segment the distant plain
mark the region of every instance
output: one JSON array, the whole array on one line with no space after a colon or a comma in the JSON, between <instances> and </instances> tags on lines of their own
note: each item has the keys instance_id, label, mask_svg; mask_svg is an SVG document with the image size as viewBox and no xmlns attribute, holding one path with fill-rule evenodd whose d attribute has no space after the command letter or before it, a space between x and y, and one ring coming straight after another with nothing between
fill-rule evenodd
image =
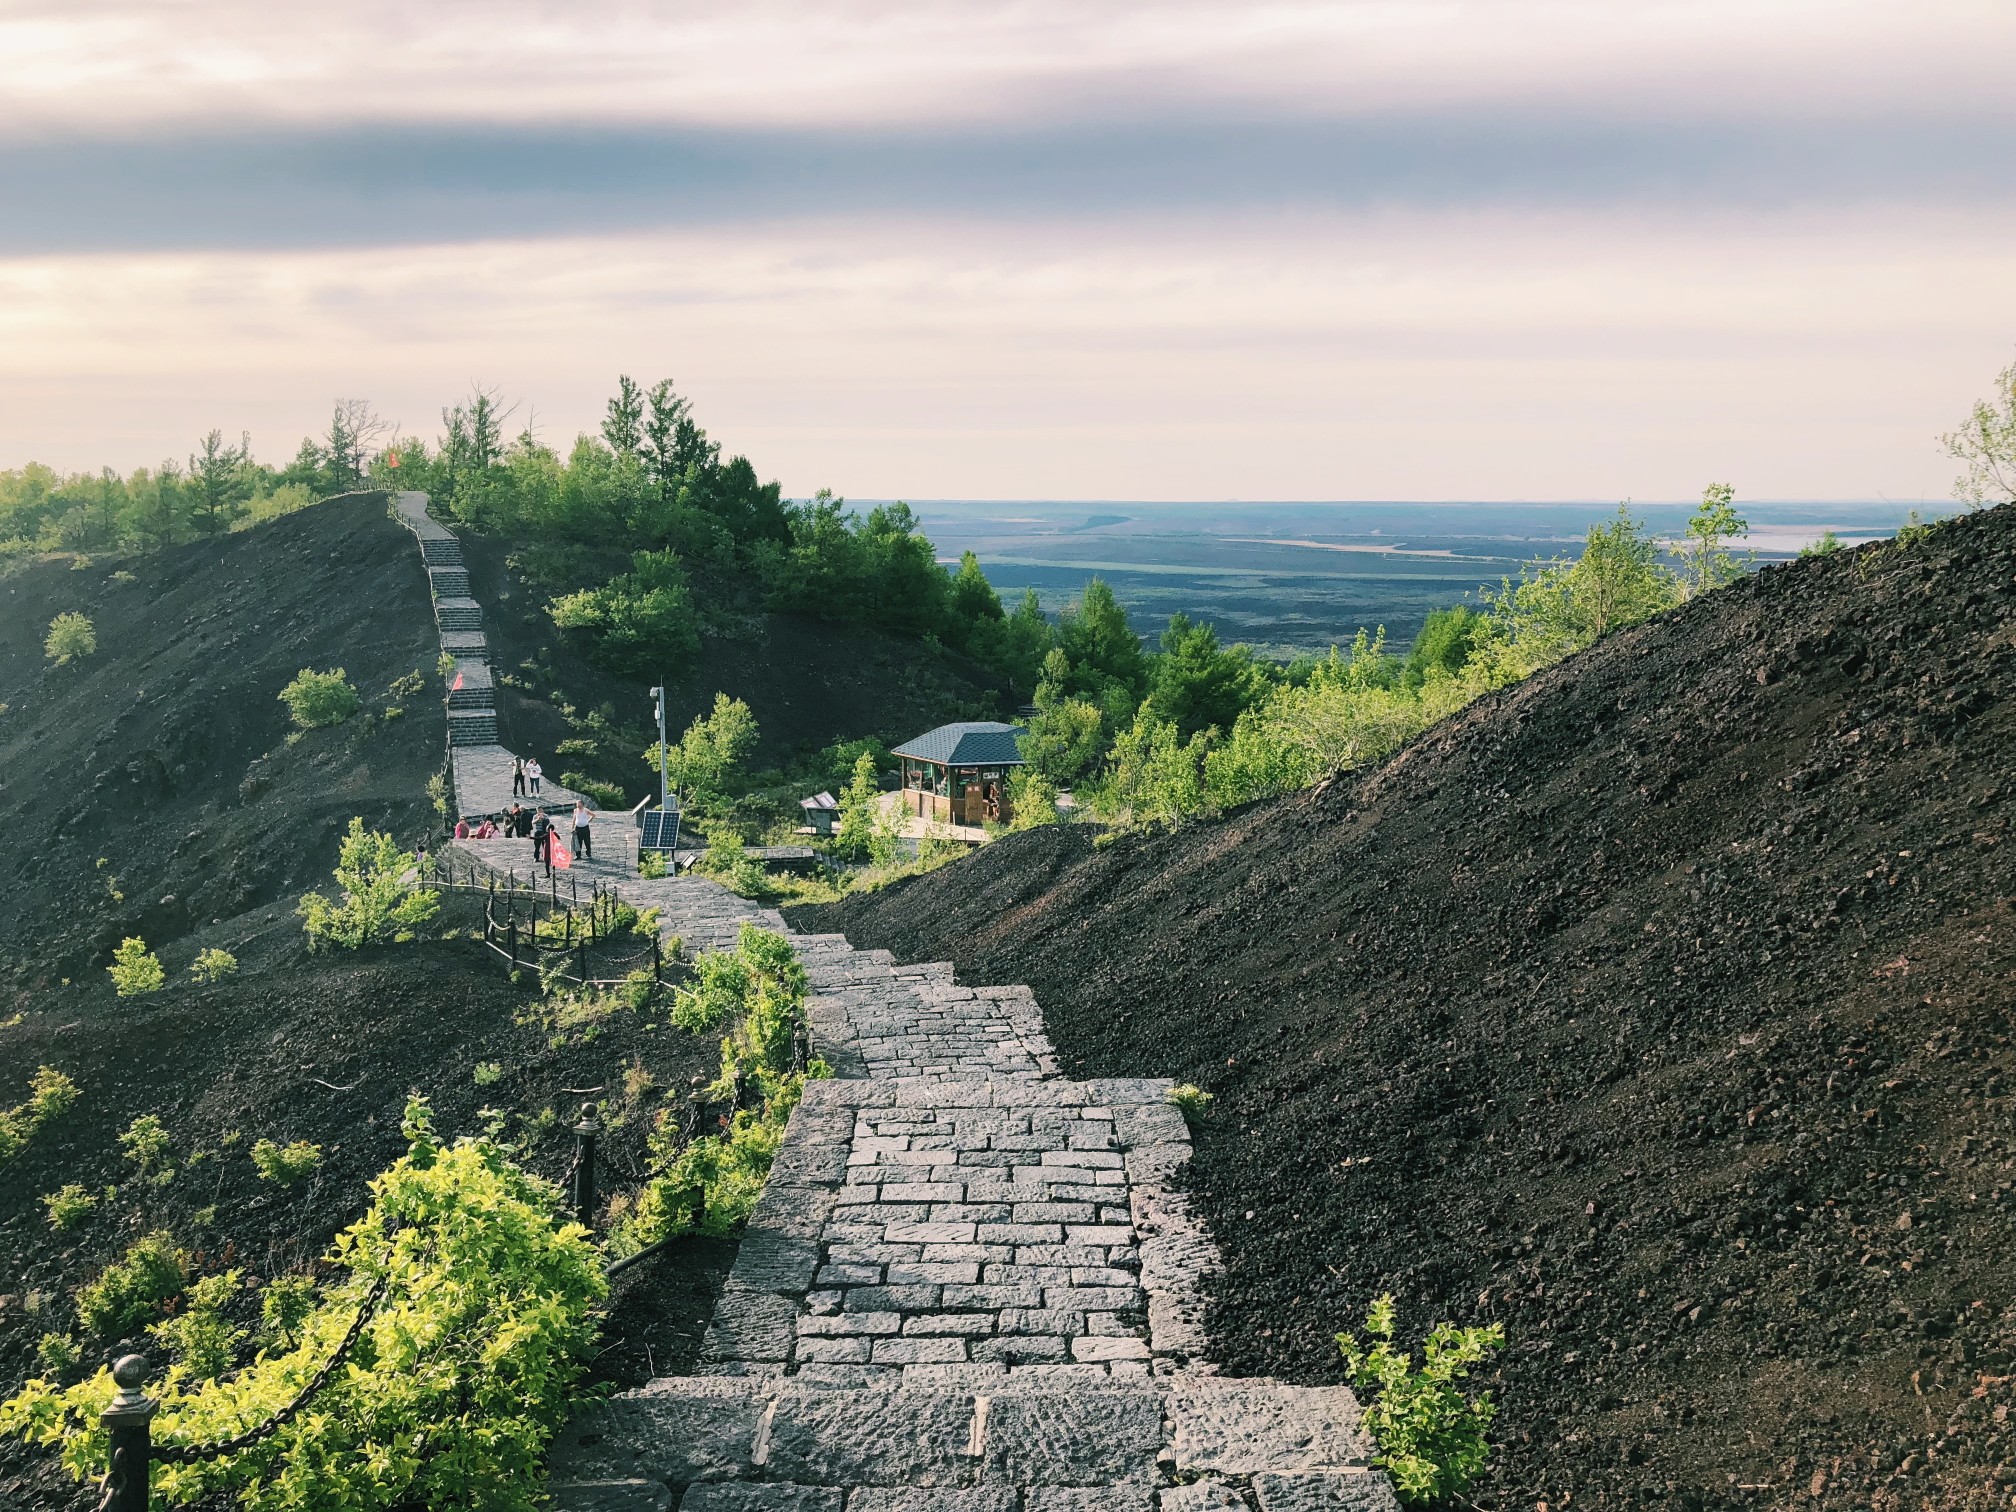
<instances>
[{"instance_id":1,"label":"distant plain","mask_svg":"<svg viewBox=\"0 0 2016 1512\"><path fill-rule=\"evenodd\" d=\"M1283 659L1349 640L1362 625L1404 645L1434 608L1477 601L1478 590L1517 576L1524 562L1577 554L1587 528L1615 514L1616 503L1335 503L911 500L941 556L953 564L966 549L976 552L989 579L1010 606L1030 587L1052 614L1079 595L1090 576L1105 578L1142 632L1153 635L1174 611L1212 623L1226 641L1245 641L1266 654ZM1756 503L1737 501L1752 531L1740 547L1760 564L1785 559L1831 527L1846 546L1892 533L1916 506L1929 517L1951 511L1951 505L1880 501ZM1633 504L1633 513L1664 539L1680 534L1692 504Z\"/></svg>"}]
</instances>

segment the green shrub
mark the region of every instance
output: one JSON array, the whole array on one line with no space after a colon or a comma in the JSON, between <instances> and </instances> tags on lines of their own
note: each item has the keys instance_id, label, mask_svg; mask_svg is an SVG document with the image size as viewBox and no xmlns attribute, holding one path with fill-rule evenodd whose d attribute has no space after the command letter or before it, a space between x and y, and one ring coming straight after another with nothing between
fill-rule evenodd
<instances>
[{"instance_id":1,"label":"green shrub","mask_svg":"<svg viewBox=\"0 0 2016 1512\"><path fill-rule=\"evenodd\" d=\"M297 1323L298 1341L218 1380L199 1381L182 1361L148 1388L161 1404L152 1426L155 1443L213 1443L258 1423L293 1399L330 1358L376 1281L385 1288L350 1357L308 1410L248 1449L224 1461L157 1466L152 1487L164 1505L185 1505L211 1496L259 1512L380 1511L401 1506L529 1512L543 1496L545 1446L567 1411L594 1334L593 1310L608 1291L600 1259L584 1230L566 1220L558 1188L515 1167L489 1139L438 1143L426 1105L416 1099L408 1108L409 1152L373 1183L371 1211L338 1238L327 1260L347 1271ZM80 1482L102 1474L108 1442L98 1417L114 1390L108 1371L66 1390L36 1379L0 1408L0 1430L61 1450L62 1462Z\"/></svg>"},{"instance_id":2,"label":"green shrub","mask_svg":"<svg viewBox=\"0 0 2016 1512\"><path fill-rule=\"evenodd\" d=\"M237 973L239 964L235 955L220 948L210 948L200 952L190 966L190 975L199 982L216 983Z\"/></svg>"},{"instance_id":3,"label":"green shrub","mask_svg":"<svg viewBox=\"0 0 2016 1512\"><path fill-rule=\"evenodd\" d=\"M4 1166L18 1155L40 1127L67 1111L77 1100L79 1092L75 1083L64 1073L45 1065L37 1069L30 1081L30 1098L25 1102L0 1113L0 1166Z\"/></svg>"},{"instance_id":4,"label":"green shrub","mask_svg":"<svg viewBox=\"0 0 2016 1512\"><path fill-rule=\"evenodd\" d=\"M163 1167L171 1144L170 1134L156 1115L138 1115L118 1138L124 1152L138 1167L141 1175L148 1175Z\"/></svg>"},{"instance_id":5,"label":"green shrub","mask_svg":"<svg viewBox=\"0 0 2016 1512\"><path fill-rule=\"evenodd\" d=\"M802 1095L805 1081L831 1076L830 1068L814 1060L803 1074L794 1070L793 1044L805 1025L806 973L786 938L744 923L734 952L703 953L694 963L702 985L682 994L673 1017L716 1022L739 1011L740 1023L721 1041L721 1072L705 1095L717 1101L754 1095L758 1106L737 1108L724 1132L680 1144L677 1120L661 1111L648 1144L648 1162L661 1170L611 1231L611 1252L628 1254L679 1232L728 1233L745 1219L759 1198L790 1113Z\"/></svg>"},{"instance_id":6,"label":"green shrub","mask_svg":"<svg viewBox=\"0 0 2016 1512\"><path fill-rule=\"evenodd\" d=\"M601 587L568 594L548 604L548 613L556 627L585 641L589 657L616 675L645 677L667 673L676 676L692 666L699 652L699 622L686 585L685 573L675 552L667 551L634 553L631 572L617 576Z\"/></svg>"},{"instance_id":7,"label":"green shrub","mask_svg":"<svg viewBox=\"0 0 2016 1512\"><path fill-rule=\"evenodd\" d=\"M1214 1100L1213 1094L1193 1084L1181 1084L1171 1088L1166 1095L1167 1101L1181 1112L1187 1124L1194 1128L1201 1120Z\"/></svg>"},{"instance_id":8,"label":"green shrub","mask_svg":"<svg viewBox=\"0 0 2016 1512\"><path fill-rule=\"evenodd\" d=\"M167 1231L155 1230L131 1244L121 1259L108 1265L98 1277L78 1290L76 1298L80 1319L89 1332L101 1338L112 1338L157 1319L168 1302L180 1295L186 1283L189 1260Z\"/></svg>"},{"instance_id":9,"label":"green shrub","mask_svg":"<svg viewBox=\"0 0 2016 1512\"><path fill-rule=\"evenodd\" d=\"M97 1207L98 1198L78 1183L68 1183L56 1192L43 1195L42 1200L51 1227L58 1231L69 1230Z\"/></svg>"},{"instance_id":10,"label":"green shrub","mask_svg":"<svg viewBox=\"0 0 2016 1512\"><path fill-rule=\"evenodd\" d=\"M344 888L343 902L337 904L318 892L305 895L298 906L312 950L332 946L353 949L387 940L411 940L414 927L435 917L439 909L439 895L420 885L411 857L388 834L365 831L361 818L353 818L342 844L334 877Z\"/></svg>"},{"instance_id":11,"label":"green shrub","mask_svg":"<svg viewBox=\"0 0 2016 1512\"><path fill-rule=\"evenodd\" d=\"M254 1143L249 1153L261 1179L274 1182L284 1187L290 1187L317 1169L322 1157L320 1145L298 1140L283 1147L268 1139L262 1138Z\"/></svg>"},{"instance_id":12,"label":"green shrub","mask_svg":"<svg viewBox=\"0 0 2016 1512\"><path fill-rule=\"evenodd\" d=\"M663 879L667 874L667 861L664 851L644 850L639 853L639 877L646 880L654 880Z\"/></svg>"},{"instance_id":13,"label":"green shrub","mask_svg":"<svg viewBox=\"0 0 2016 1512\"><path fill-rule=\"evenodd\" d=\"M1375 1393L1364 1407L1364 1424L1378 1449L1373 1461L1388 1471L1403 1502L1422 1505L1461 1494L1482 1470L1489 1452L1484 1436L1497 1411L1487 1391L1469 1398L1455 1385L1505 1340L1501 1324L1464 1328L1445 1321L1434 1326L1425 1340L1423 1366L1415 1372L1409 1352L1393 1348L1394 1310L1391 1294L1378 1298L1368 1311L1365 1347L1349 1332L1335 1337L1359 1391Z\"/></svg>"},{"instance_id":14,"label":"green shrub","mask_svg":"<svg viewBox=\"0 0 2016 1512\"><path fill-rule=\"evenodd\" d=\"M59 1377L70 1374L82 1361L82 1352L75 1339L68 1335L51 1332L42 1335L37 1344L36 1353L38 1367L45 1375Z\"/></svg>"},{"instance_id":15,"label":"green shrub","mask_svg":"<svg viewBox=\"0 0 2016 1512\"><path fill-rule=\"evenodd\" d=\"M294 723L304 730L337 725L352 717L361 708L361 698L341 667L321 672L303 668L278 696L288 707Z\"/></svg>"},{"instance_id":16,"label":"green shrub","mask_svg":"<svg viewBox=\"0 0 2016 1512\"><path fill-rule=\"evenodd\" d=\"M426 681L419 669L392 679L389 688L391 696L401 699L419 698L426 689Z\"/></svg>"},{"instance_id":17,"label":"green shrub","mask_svg":"<svg viewBox=\"0 0 2016 1512\"><path fill-rule=\"evenodd\" d=\"M430 777L426 785L426 791L431 804L438 816L445 820L448 814L450 795L448 781L445 773L436 773Z\"/></svg>"},{"instance_id":18,"label":"green shrub","mask_svg":"<svg viewBox=\"0 0 2016 1512\"><path fill-rule=\"evenodd\" d=\"M81 613L65 612L55 617L50 624L45 641L45 656L62 666L76 659L96 654L97 646L95 628L91 620Z\"/></svg>"},{"instance_id":19,"label":"green shrub","mask_svg":"<svg viewBox=\"0 0 2016 1512\"><path fill-rule=\"evenodd\" d=\"M628 808L629 800L622 789L571 770L560 775L560 785L583 794L591 799L599 810L620 811Z\"/></svg>"},{"instance_id":20,"label":"green shrub","mask_svg":"<svg viewBox=\"0 0 2016 1512\"><path fill-rule=\"evenodd\" d=\"M231 1366L238 1347L247 1336L247 1331L228 1322L221 1311L242 1285L242 1273L234 1269L199 1279L188 1288L183 1309L149 1329L152 1336L173 1350L180 1372L192 1380L212 1381Z\"/></svg>"},{"instance_id":21,"label":"green shrub","mask_svg":"<svg viewBox=\"0 0 2016 1512\"><path fill-rule=\"evenodd\" d=\"M305 1274L277 1277L268 1283L261 1296L261 1320L266 1337L279 1347L290 1348L298 1343L303 1325L314 1310L316 1302L316 1283Z\"/></svg>"},{"instance_id":22,"label":"green shrub","mask_svg":"<svg viewBox=\"0 0 2016 1512\"><path fill-rule=\"evenodd\" d=\"M497 1062L480 1062L473 1068L473 1080L476 1086L490 1086L501 1080L503 1075L503 1066Z\"/></svg>"},{"instance_id":23,"label":"green shrub","mask_svg":"<svg viewBox=\"0 0 2016 1512\"><path fill-rule=\"evenodd\" d=\"M165 984L166 978L162 964L140 937L126 937L114 953L113 963L107 968L117 995L123 997L142 995L160 990Z\"/></svg>"}]
</instances>

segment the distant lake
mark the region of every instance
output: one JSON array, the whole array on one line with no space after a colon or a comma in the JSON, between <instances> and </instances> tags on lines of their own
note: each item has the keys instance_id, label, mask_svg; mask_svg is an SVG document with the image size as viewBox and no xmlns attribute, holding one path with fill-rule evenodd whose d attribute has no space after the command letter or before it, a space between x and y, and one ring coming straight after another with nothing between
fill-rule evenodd
<instances>
[{"instance_id":1,"label":"distant lake","mask_svg":"<svg viewBox=\"0 0 2016 1512\"><path fill-rule=\"evenodd\" d=\"M1351 639L1359 627L1385 626L1390 641L1405 644L1433 608L1476 601L1475 589L1514 576L1527 561L1578 554L1587 528L1615 515L1616 502L1207 502L911 500L925 530L948 562L970 549L1009 605L1033 587L1047 612L1061 610L1095 574L1109 582L1139 631L1152 639L1174 611L1210 622L1227 641L1241 640L1283 658ZM1742 546L1763 562L1785 559L1831 527L1846 545L1889 536L1915 506L1928 518L1953 512L1953 504L1870 501L1737 501L1752 531ZM1677 536L1695 506L1690 502L1633 503L1632 512L1660 536Z\"/></svg>"}]
</instances>

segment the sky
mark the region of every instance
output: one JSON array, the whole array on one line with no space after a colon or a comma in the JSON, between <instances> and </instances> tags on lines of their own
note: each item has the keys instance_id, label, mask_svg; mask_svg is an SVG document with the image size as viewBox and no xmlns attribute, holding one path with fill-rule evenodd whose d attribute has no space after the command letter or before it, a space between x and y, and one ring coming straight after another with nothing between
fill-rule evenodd
<instances>
[{"instance_id":1,"label":"sky","mask_svg":"<svg viewBox=\"0 0 2016 1512\"><path fill-rule=\"evenodd\" d=\"M422 436L477 382L499 390L550 445L595 426L618 373L675 380L715 437L796 496L1069 499L1683 499L1720 480L1748 498L1944 499L1956 470L1936 444L2016 353L2016 7L2003 0L1337 0L1325 4L1104 0L739 0L739 4L366 0L315 8L236 0L0 0L0 466L131 467L183 455L213 426L281 461L339 398L358 397Z\"/></svg>"}]
</instances>

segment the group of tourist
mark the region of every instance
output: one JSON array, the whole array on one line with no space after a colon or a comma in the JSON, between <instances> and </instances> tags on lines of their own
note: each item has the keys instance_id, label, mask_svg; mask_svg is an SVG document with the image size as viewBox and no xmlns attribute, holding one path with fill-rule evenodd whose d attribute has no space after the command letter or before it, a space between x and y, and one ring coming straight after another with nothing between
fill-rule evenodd
<instances>
[{"instance_id":1,"label":"group of tourist","mask_svg":"<svg viewBox=\"0 0 2016 1512\"><path fill-rule=\"evenodd\" d=\"M473 826L467 816L459 818L453 832L456 839L530 838L535 860L550 877L556 866L571 866L573 859L592 859L592 822L596 813L578 796L571 814L564 816L572 832L572 848L569 852L560 838L564 825L541 809L528 808L514 801L508 812L481 817Z\"/></svg>"}]
</instances>

